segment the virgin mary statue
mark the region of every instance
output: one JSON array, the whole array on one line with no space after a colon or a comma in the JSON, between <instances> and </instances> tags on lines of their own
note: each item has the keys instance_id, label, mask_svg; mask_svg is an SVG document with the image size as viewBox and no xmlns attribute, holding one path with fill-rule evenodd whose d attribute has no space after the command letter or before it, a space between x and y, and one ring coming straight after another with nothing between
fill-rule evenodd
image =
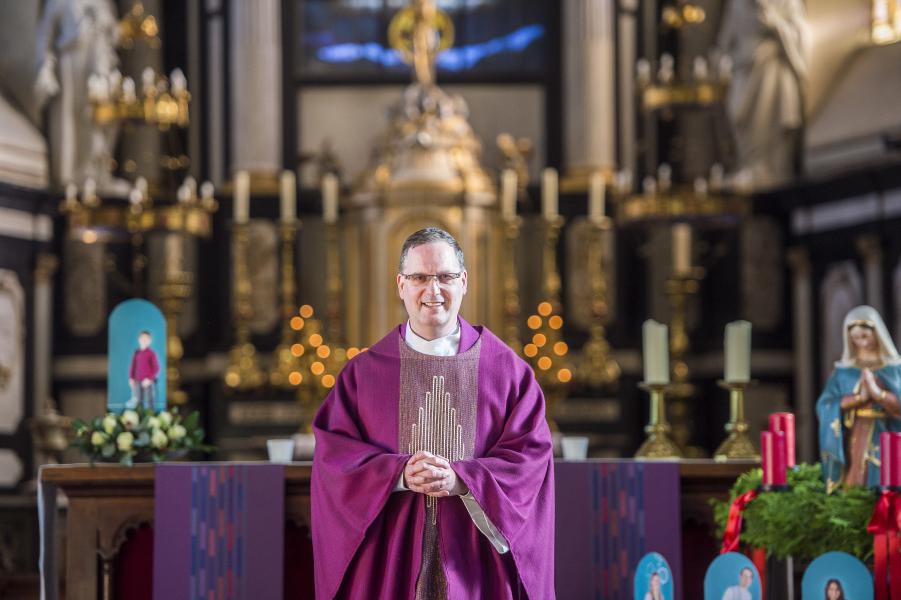
<instances>
[{"instance_id":1,"label":"virgin mary statue","mask_svg":"<svg viewBox=\"0 0 901 600\"><path fill-rule=\"evenodd\" d=\"M870 306L857 306L846 315L843 325L844 350L841 359L837 363L816 405L819 424L819 440L824 476L830 492L840 484L875 486L879 481L879 435L885 431L901 431L901 359L878 312Z\"/></svg>"}]
</instances>

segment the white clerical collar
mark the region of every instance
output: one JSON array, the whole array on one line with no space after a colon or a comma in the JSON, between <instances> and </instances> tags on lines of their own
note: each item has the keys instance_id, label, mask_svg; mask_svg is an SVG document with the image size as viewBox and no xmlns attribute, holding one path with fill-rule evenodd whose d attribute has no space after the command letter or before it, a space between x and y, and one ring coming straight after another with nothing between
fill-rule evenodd
<instances>
[{"instance_id":1,"label":"white clerical collar","mask_svg":"<svg viewBox=\"0 0 901 600\"><path fill-rule=\"evenodd\" d=\"M450 356L458 354L461 336L461 328L458 321L457 327L453 332L445 336L431 340L427 340L421 337L414 332L408 319L406 326L405 337L406 343L415 350L421 353L436 356Z\"/></svg>"}]
</instances>

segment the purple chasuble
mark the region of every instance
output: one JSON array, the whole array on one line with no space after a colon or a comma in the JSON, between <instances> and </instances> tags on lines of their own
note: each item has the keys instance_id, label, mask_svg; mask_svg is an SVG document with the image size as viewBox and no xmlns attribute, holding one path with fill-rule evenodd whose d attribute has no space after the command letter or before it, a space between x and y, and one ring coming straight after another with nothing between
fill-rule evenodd
<instances>
[{"instance_id":1,"label":"purple chasuble","mask_svg":"<svg viewBox=\"0 0 901 600\"><path fill-rule=\"evenodd\" d=\"M544 399L530 367L485 327L473 327L460 318L461 334L459 354L445 358L421 354L405 345L403 324L347 364L313 422L316 441L312 479L312 512L316 599L347 598L396 600L408 598L495 599L527 597L536 600L554 598L554 498L552 444L544 412ZM453 468L510 546L510 552L500 556L474 524L459 496L430 500L420 493L393 491L409 456L419 448L436 451L452 461Z\"/></svg>"}]
</instances>

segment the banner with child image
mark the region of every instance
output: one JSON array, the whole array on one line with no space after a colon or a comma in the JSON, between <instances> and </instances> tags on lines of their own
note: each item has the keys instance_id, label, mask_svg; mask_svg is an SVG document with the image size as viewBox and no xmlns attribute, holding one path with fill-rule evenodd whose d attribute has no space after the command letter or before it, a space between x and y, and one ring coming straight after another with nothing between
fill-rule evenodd
<instances>
[{"instance_id":1,"label":"banner with child image","mask_svg":"<svg viewBox=\"0 0 901 600\"><path fill-rule=\"evenodd\" d=\"M110 314L108 326L108 361L107 406L111 412L120 412L140 406L162 412L166 407L166 322L160 310L150 302L138 298L121 302Z\"/></svg>"}]
</instances>

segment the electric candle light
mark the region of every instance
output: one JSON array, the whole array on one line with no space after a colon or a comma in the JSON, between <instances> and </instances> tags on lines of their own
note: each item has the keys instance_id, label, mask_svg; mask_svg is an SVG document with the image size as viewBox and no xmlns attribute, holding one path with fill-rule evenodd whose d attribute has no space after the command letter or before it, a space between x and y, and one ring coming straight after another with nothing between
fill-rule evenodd
<instances>
[{"instance_id":1,"label":"electric candle light","mask_svg":"<svg viewBox=\"0 0 901 600\"><path fill-rule=\"evenodd\" d=\"M280 214L282 223L291 224L296 220L296 181L294 171L286 170L282 172L280 180Z\"/></svg>"},{"instance_id":2,"label":"electric candle light","mask_svg":"<svg viewBox=\"0 0 901 600\"><path fill-rule=\"evenodd\" d=\"M234 179L234 196L233 219L236 224L247 224L249 217L249 204L250 182L250 177L248 172L243 170L236 173Z\"/></svg>"},{"instance_id":3,"label":"electric candle light","mask_svg":"<svg viewBox=\"0 0 901 600\"><path fill-rule=\"evenodd\" d=\"M542 178L542 210L544 218L549 221L557 220L558 212L558 177L556 169L550 167L543 170Z\"/></svg>"},{"instance_id":4,"label":"electric candle light","mask_svg":"<svg viewBox=\"0 0 901 600\"><path fill-rule=\"evenodd\" d=\"M590 178L589 193L589 210L588 212L590 221L597 224L603 221L605 210L605 188L603 175L599 172L593 172Z\"/></svg>"},{"instance_id":5,"label":"electric candle light","mask_svg":"<svg viewBox=\"0 0 901 600\"><path fill-rule=\"evenodd\" d=\"M517 187L518 184L516 172L512 169L506 169L502 172L501 183L501 214L503 219L507 221L514 219L516 215Z\"/></svg>"},{"instance_id":6,"label":"electric candle light","mask_svg":"<svg viewBox=\"0 0 901 600\"><path fill-rule=\"evenodd\" d=\"M643 346L644 380L647 384L669 384L668 326L649 319L643 325Z\"/></svg>"},{"instance_id":7,"label":"electric candle light","mask_svg":"<svg viewBox=\"0 0 901 600\"><path fill-rule=\"evenodd\" d=\"M746 383L750 381L751 322L740 320L727 324L725 331L725 369L724 378L727 383Z\"/></svg>"},{"instance_id":8,"label":"electric candle light","mask_svg":"<svg viewBox=\"0 0 901 600\"><path fill-rule=\"evenodd\" d=\"M794 468L796 464L795 420L793 413L785 412L773 413L769 415L769 430L772 432L782 432L785 436L785 450L786 464L787 468Z\"/></svg>"}]
</instances>

